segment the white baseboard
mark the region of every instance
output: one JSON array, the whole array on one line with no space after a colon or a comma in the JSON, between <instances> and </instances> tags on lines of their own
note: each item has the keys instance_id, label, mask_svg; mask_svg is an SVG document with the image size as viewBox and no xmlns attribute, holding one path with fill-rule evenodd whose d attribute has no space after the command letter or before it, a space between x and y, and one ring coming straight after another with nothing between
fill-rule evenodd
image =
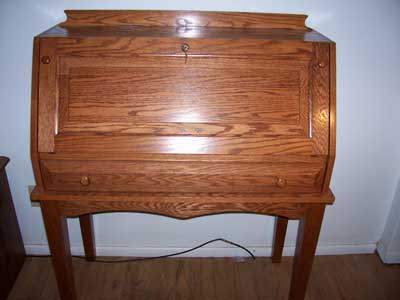
<instances>
[{"instance_id":1,"label":"white baseboard","mask_svg":"<svg viewBox=\"0 0 400 300\"><path fill-rule=\"evenodd\" d=\"M387 264L399 264L400 262L400 252L389 252L387 248L382 241L379 241L377 247L377 251L382 261Z\"/></svg>"},{"instance_id":2,"label":"white baseboard","mask_svg":"<svg viewBox=\"0 0 400 300\"><path fill-rule=\"evenodd\" d=\"M125 247L103 246L97 246L97 255L102 256L145 257L152 256L157 256L169 254L186 250L189 248L181 248L167 247L163 248L151 247ZM360 244L358 245L324 245L318 246L316 253L319 255L333 255L356 254L360 254L373 253L376 249L376 244ZM248 254L242 249L234 247L204 247L180 256L185 257L235 257L248 256ZM27 244L25 247L27 255L46 255L50 253L47 245L39 245ZM258 246L253 247L246 247L256 256L271 256L272 247ZM283 251L283 256L293 256L294 252L294 246L286 246ZM79 246L72 246L71 250L74 255L83 255L83 248Z\"/></svg>"}]
</instances>

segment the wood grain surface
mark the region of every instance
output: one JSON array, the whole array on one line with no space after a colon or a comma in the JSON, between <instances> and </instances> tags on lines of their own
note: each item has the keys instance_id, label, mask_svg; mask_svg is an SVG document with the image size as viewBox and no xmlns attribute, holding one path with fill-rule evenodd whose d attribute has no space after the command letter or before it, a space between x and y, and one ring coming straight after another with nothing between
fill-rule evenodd
<instances>
[{"instance_id":1,"label":"wood grain surface","mask_svg":"<svg viewBox=\"0 0 400 300\"><path fill-rule=\"evenodd\" d=\"M180 136L120 136L88 134L61 134L56 136L55 152L99 152L99 151L116 153L120 151L124 153L130 152L133 156L137 153L182 154L211 154L228 155L232 154L241 155L263 155L282 154L289 155L293 154L304 155L318 155L309 139L303 138L246 138L224 137L202 137Z\"/></svg>"},{"instance_id":2,"label":"wood grain surface","mask_svg":"<svg viewBox=\"0 0 400 300\"><path fill-rule=\"evenodd\" d=\"M280 202L285 203L289 202L298 203L319 203L332 204L334 200L334 196L331 190L323 193L270 193L266 194L258 193L259 194L251 193L143 193L89 192L75 192L49 191L36 186L31 193L31 199L34 201L48 200L49 201L110 201L133 201L142 199L152 201L173 201L175 200L184 202L189 200L206 202L225 202L229 203L234 202L249 202L276 203Z\"/></svg>"},{"instance_id":3,"label":"wood grain surface","mask_svg":"<svg viewBox=\"0 0 400 300\"><path fill-rule=\"evenodd\" d=\"M307 30L305 23L306 15L284 14L255 13L233 12L185 11L159 11L155 10L151 11L129 10L66 10L67 20L60 25L67 27L72 26L99 26L132 25L164 27L166 26L181 27L217 27L240 28L281 28Z\"/></svg>"},{"instance_id":4,"label":"wood grain surface","mask_svg":"<svg viewBox=\"0 0 400 300\"><path fill-rule=\"evenodd\" d=\"M329 91L330 91L329 104L329 155L327 160L327 164L323 187L323 191L328 191L333 170L336 154L336 46L333 42L330 46L330 83L329 81L330 86Z\"/></svg>"},{"instance_id":5,"label":"wood grain surface","mask_svg":"<svg viewBox=\"0 0 400 300\"><path fill-rule=\"evenodd\" d=\"M314 145L318 150L318 152L328 154L329 144L329 116L330 108L329 104L330 94L329 49L329 44L318 44L314 46L315 48L315 58L312 65L312 73L313 71L312 80L312 102L310 103L313 117L312 122L311 134L316 141Z\"/></svg>"},{"instance_id":6,"label":"wood grain surface","mask_svg":"<svg viewBox=\"0 0 400 300\"><path fill-rule=\"evenodd\" d=\"M77 298L74 279L73 277L72 262L67 222L66 217L60 214L59 208L54 202L45 202L41 203L41 208L49 246L52 257L53 267L55 271L59 293L61 299L69 299L73 300Z\"/></svg>"},{"instance_id":7,"label":"wood grain surface","mask_svg":"<svg viewBox=\"0 0 400 300\"><path fill-rule=\"evenodd\" d=\"M113 211L125 211L151 213L165 215L177 218L185 219L203 215L222 213L236 212L257 213L261 214L282 215L291 218L300 218L305 212L305 205L318 203L329 204L333 202L334 196L330 191L324 194L318 193L298 194L300 193L267 193L269 194L229 193L154 193L88 192L68 192L43 190L35 188L31 195L31 199L46 202L51 201L55 202L64 215L71 216L77 216L90 213Z\"/></svg>"},{"instance_id":8,"label":"wood grain surface","mask_svg":"<svg viewBox=\"0 0 400 300\"><path fill-rule=\"evenodd\" d=\"M206 162L163 162L123 161L119 162L113 161L67 161L50 160L42 162L42 170L46 188L50 190L71 191L162 192L247 192L251 193L282 192L319 192L321 188L322 177L325 166L320 164L270 164L216 163L210 164ZM82 185L81 178L88 177L90 182ZM279 179L284 180L284 187L278 184Z\"/></svg>"},{"instance_id":9,"label":"wood grain surface","mask_svg":"<svg viewBox=\"0 0 400 300\"><path fill-rule=\"evenodd\" d=\"M284 245L287 230L288 222L288 218L280 216L277 216L275 222L274 237L273 242L273 246L271 260L274 263L280 263L282 259L282 256Z\"/></svg>"},{"instance_id":10,"label":"wood grain surface","mask_svg":"<svg viewBox=\"0 0 400 300\"><path fill-rule=\"evenodd\" d=\"M250 28L205 27L163 27L128 25L120 25L118 26L72 26L67 27L59 26L55 26L45 31L38 36L42 38L46 37L61 38L79 38L98 37L152 37L156 38L167 37L171 37L185 39L191 39L195 38L204 39L208 38L217 39L233 39L237 38L246 39L271 40L279 40L309 42L331 42L329 39L320 33L311 29L306 31L302 30L285 29L277 28L270 29Z\"/></svg>"},{"instance_id":11,"label":"wood grain surface","mask_svg":"<svg viewBox=\"0 0 400 300\"><path fill-rule=\"evenodd\" d=\"M85 256L87 261L94 261L96 257L96 254L95 237L93 219L92 214L84 214L79 217L81 232L82 237L83 241Z\"/></svg>"},{"instance_id":12,"label":"wood grain surface","mask_svg":"<svg viewBox=\"0 0 400 300\"><path fill-rule=\"evenodd\" d=\"M133 58L139 55L148 56L177 56L183 58L185 56L181 48L183 43L188 43L190 47L187 54L190 56L199 56L203 57L212 56L220 56L249 58L266 57L272 59L293 60L294 56L299 60L305 60L309 59L313 52L312 43L307 43L299 41L264 40L247 38L240 39L236 37L228 38L190 38L186 39L182 38L164 37L157 38L149 37L99 37L97 38L57 38L57 54L63 56L67 56L111 58ZM180 59L181 64L184 64L184 59Z\"/></svg>"},{"instance_id":13,"label":"wood grain surface","mask_svg":"<svg viewBox=\"0 0 400 300\"><path fill-rule=\"evenodd\" d=\"M309 279L310 276L321 227L325 208L325 204L312 204L314 205L309 205L305 214L300 220L296 245L295 255L293 265L291 284L289 295L289 299L294 300L300 300L305 298Z\"/></svg>"},{"instance_id":14,"label":"wood grain surface","mask_svg":"<svg viewBox=\"0 0 400 300\"><path fill-rule=\"evenodd\" d=\"M39 159L38 142L38 125L39 113L38 115L39 107L39 75L40 53L40 41L38 37L35 37L33 43L32 63L31 98L31 103L30 142L30 151L31 159L35 181L37 185L42 186L42 180L41 176Z\"/></svg>"},{"instance_id":15,"label":"wood grain surface","mask_svg":"<svg viewBox=\"0 0 400 300\"><path fill-rule=\"evenodd\" d=\"M38 119L38 152L54 152L54 136L57 132L56 121L57 91L57 73L56 75L57 66L55 53L57 41L49 39L49 40L40 40L39 81L39 96L37 117ZM48 59L49 63L43 63L44 59Z\"/></svg>"},{"instance_id":16,"label":"wood grain surface","mask_svg":"<svg viewBox=\"0 0 400 300\"><path fill-rule=\"evenodd\" d=\"M138 153L133 156L129 153L119 151L115 152L110 152L92 153L88 152L76 153L39 153L40 160L51 160L56 159L61 161L64 160L92 160L103 161L107 160L120 161L134 161L171 162L208 162L212 163L219 162L240 162L263 163L296 163L324 164L326 161L326 155L305 156L301 156L294 154L290 155L232 155L188 154L176 154L144 153L142 154Z\"/></svg>"}]
</instances>

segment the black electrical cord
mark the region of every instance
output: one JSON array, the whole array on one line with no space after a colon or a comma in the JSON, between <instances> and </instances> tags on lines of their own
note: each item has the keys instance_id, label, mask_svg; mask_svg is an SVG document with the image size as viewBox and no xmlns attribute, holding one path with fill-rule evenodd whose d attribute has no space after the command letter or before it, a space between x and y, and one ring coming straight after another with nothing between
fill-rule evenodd
<instances>
[{"instance_id":1,"label":"black electrical cord","mask_svg":"<svg viewBox=\"0 0 400 300\"><path fill-rule=\"evenodd\" d=\"M107 260L95 258L94 262L107 263L121 263L141 261L152 260L170 257L179 255L187 253L193 251L213 242L220 241L230 244L242 249L248 253L253 259L254 260L256 259L254 255L245 247L241 245L223 238L218 238L211 240L194 247L180 252L170 254L159 256L150 257L132 258L115 260L111 260L107 259ZM49 255L29 255L27 256L34 257L52 257ZM85 259L86 259L85 256L79 256L73 255L74 258Z\"/></svg>"}]
</instances>

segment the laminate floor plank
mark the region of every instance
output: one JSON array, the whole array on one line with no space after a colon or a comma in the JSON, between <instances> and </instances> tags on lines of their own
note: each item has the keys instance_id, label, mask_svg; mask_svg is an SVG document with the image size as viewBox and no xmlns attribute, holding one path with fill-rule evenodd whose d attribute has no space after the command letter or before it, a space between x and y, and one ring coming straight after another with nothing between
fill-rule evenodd
<instances>
[{"instance_id":1,"label":"laminate floor plank","mask_svg":"<svg viewBox=\"0 0 400 300\"><path fill-rule=\"evenodd\" d=\"M255 287L255 281L253 276L254 274L254 268L256 261L251 260L247 259L244 261L240 261L234 264L233 265L235 272L235 287L236 285L235 291L237 296L236 297L240 299L260 299L257 294ZM262 274L256 274L259 276Z\"/></svg>"},{"instance_id":2,"label":"laminate floor plank","mask_svg":"<svg viewBox=\"0 0 400 300\"><path fill-rule=\"evenodd\" d=\"M210 276L214 275L213 279L215 283L215 298L223 300L234 299L238 296L238 288L236 280L237 278L236 270L234 265L229 258L222 258L218 259L213 259L213 272Z\"/></svg>"},{"instance_id":3,"label":"laminate floor plank","mask_svg":"<svg viewBox=\"0 0 400 300\"><path fill-rule=\"evenodd\" d=\"M192 267L192 272L194 272L194 277L195 279L193 287L195 288L195 292L192 295L194 300L200 300L207 299L214 300L218 299L216 295L216 285L214 273L214 264L215 258L209 258L204 260L199 258L195 258L189 265L189 267Z\"/></svg>"},{"instance_id":4,"label":"laminate floor plank","mask_svg":"<svg viewBox=\"0 0 400 300\"><path fill-rule=\"evenodd\" d=\"M250 259L238 260L231 258L174 258L137 262L112 264L86 261L74 258L73 263L76 286L79 299L84 300L114 299L119 300L223 300L248 300L286 300L288 295L292 265L292 257L283 257L281 264L272 264L269 258L260 257L254 261ZM400 300L400 265L384 265L375 254L367 255L319 256L315 259L306 299L311 300ZM57 288L50 258L32 258L28 257L7 300L58 300Z\"/></svg>"}]
</instances>

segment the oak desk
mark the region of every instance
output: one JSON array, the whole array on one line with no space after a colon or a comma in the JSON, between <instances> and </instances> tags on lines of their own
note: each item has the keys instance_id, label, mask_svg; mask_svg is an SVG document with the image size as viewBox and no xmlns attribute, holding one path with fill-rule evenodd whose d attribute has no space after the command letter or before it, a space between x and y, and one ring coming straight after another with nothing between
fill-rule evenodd
<instances>
[{"instance_id":1,"label":"oak desk","mask_svg":"<svg viewBox=\"0 0 400 300\"><path fill-rule=\"evenodd\" d=\"M61 299L76 299L66 218L79 215L87 260L96 256L91 213L114 211L129 211L158 214L184 219L211 214L237 212L277 215L277 220L272 261L280 262L288 218L301 219L289 299L304 299L325 207L335 199L328 187L335 158L335 44L320 34L306 27L304 15L171 11L66 11L67 20L36 37L34 41L32 100L32 159L37 185L31 196L32 200L40 201Z\"/></svg>"}]
</instances>

